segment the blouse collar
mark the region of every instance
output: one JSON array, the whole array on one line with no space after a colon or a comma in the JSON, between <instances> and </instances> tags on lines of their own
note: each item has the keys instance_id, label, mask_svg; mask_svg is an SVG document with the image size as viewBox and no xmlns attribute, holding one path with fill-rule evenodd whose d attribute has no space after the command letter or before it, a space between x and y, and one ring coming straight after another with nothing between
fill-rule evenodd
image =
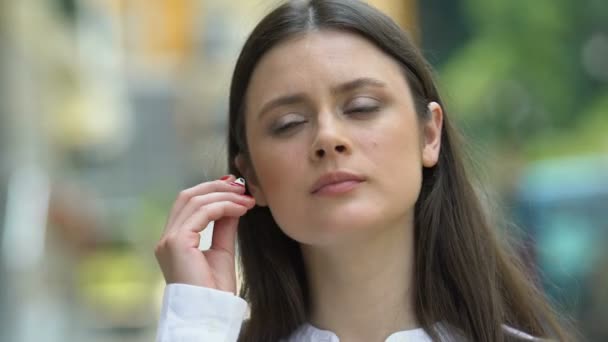
<instances>
[{"instance_id":1,"label":"blouse collar","mask_svg":"<svg viewBox=\"0 0 608 342\"><path fill-rule=\"evenodd\" d=\"M320 329L308 323L306 323L293 333L288 341L299 342L339 342L338 336L332 331ZM424 342L430 342L432 341L423 328L416 328L415 329L405 330L396 332L387 337L386 342L403 342L407 341Z\"/></svg>"}]
</instances>

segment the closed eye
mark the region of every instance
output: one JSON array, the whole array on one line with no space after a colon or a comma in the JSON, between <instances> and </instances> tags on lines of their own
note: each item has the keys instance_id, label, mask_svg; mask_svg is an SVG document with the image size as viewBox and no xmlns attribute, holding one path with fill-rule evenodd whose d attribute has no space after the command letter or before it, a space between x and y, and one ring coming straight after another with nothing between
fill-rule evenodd
<instances>
[{"instance_id":1,"label":"closed eye","mask_svg":"<svg viewBox=\"0 0 608 342\"><path fill-rule=\"evenodd\" d=\"M304 123L307 121L303 120L295 120L297 121L292 121L282 124L273 127L272 132L273 134L278 135L285 133L293 129L299 125Z\"/></svg>"},{"instance_id":2,"label":"closed eye","mask_svg":"<svg viewBox=\"0 0 608 342\"><path fill-rule=\"evenodd\" d=\"M359 114L372 113L377 111L381 108L378 106L361 106L363 107L358 107L346 110L345 113L346 114L354 114L361 113Z\"/></svg>"},{"instance_id":3,"label":"closed eye","mask_svg":"<svg viewBox=\"0 0 608 342\"><path fill-rule=\"evenodd\" d=\"M374 98L366 96L361 96L357 97L348 102L348 104L344 108L344 113L350 115L355 114L366 114L375 112L379 110L381 106L381 102Z\"/></svg>"}]
</instances>

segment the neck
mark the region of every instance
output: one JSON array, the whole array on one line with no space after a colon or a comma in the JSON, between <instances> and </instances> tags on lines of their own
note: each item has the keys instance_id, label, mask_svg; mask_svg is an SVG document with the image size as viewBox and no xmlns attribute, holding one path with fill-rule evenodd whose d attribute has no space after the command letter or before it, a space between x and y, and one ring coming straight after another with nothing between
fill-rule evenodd
<instances>
[{"instance_id":1,"label":"neck","mask_svg":"<svg viewBox=\"0 0 608 342\"><path fill-rule=\"evenodd\" d=\"M414 246L413 239L413 220L409 219L380 230L376 227L368 230L374 232L340 244L320 247L314 246L301 246L307 269L311 298L311 323L319 328L329 330L337 334L341 340L356 341L383 341L392 333L417 327L415 316L412 290Z\"/></svg>"}]
</instances>

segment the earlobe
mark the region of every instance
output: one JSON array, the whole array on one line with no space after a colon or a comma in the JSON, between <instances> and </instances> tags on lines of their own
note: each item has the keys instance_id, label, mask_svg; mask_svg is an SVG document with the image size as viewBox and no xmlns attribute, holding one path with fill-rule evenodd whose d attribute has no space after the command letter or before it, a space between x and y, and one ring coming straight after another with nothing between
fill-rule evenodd
<instances>
[{"instance_id":1,"label":"earlobe","mask_svg":"<svg viewBox=\"0 0 608 342\"><path fill-rule=\"evenodd\" d=\"M435 166L438 162L441 143L441 139L443 123L443 111L441 106L436 102L430 102L428 105L429 117L423 125L424 143L422 154L422 162L423 166L429 168Z\"/></svg>"},{"instance_id":2,"label":"earlobe","mask_svg":"<svg viewBox=\"0 0 608 342\"><path fill-rule=\"evenodd\" d=\"M235 163L236 167L239 171L246 181L247 187L250 193L256 200L256 205L261 206L268 206L264 195L260 187L256 176L252 169L249 161L242 155L238 154L235 158Z\"/></svg>"}]
</instances>

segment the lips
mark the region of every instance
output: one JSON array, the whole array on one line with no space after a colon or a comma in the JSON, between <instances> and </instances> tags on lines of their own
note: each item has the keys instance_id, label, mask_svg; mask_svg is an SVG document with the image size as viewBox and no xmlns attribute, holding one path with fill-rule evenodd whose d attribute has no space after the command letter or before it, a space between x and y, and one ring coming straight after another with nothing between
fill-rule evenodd
<instances>
[{"instance_id":1,"label":"lips","mask_svg":"<svg viewBox=\"0 0 608 342\"><path fill-rule=\"evenodd\" d=\"M352 189L365 180L363 176L347 171L335 171L324 174L315 182L311 188L311 194L333 194L346 192Z\"/></svg>"}]
</instances>

